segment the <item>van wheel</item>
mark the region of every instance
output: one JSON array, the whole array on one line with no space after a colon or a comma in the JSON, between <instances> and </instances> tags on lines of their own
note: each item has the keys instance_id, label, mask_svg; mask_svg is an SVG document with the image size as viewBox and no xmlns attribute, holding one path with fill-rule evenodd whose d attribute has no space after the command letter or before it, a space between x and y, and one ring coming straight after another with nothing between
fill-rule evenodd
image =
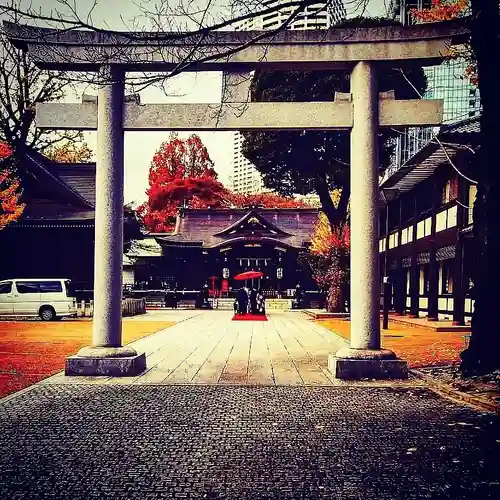
<instances>
[{"instance_id":1,"label":"van wheel","mask_svg":"<svg viewBox=\"0 0 500 500\"><path fill-rule=\"evenodd\" d=\"M40 308L39 314L40 318L44 321L50 321L54 320L56 316L55 311L52 306L42 306L44 307Z\"/></svg>"}]
</instances>

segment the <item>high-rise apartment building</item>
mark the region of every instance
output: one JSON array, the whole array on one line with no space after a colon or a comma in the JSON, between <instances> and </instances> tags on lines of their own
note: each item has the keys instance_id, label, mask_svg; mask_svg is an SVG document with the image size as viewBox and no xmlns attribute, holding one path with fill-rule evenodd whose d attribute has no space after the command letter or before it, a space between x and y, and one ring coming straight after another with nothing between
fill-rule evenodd
<instances>
[{"instance_id":1,"label":"high-rise apartment building","mask_svg":"<svg viewBox=\"0 0 500 500\"><path fill-rule=\"evenodd\" d=\"M343 0L333 0L330 2L320 2L307 6L303 12L299 13L297 17L288 29L294 30L315 29L326 29L346 17L346 11ZM260 30L275 29L281 26L292 13L296 10L297 6L287 6L268 14L254 17L234 24L234 29L249 30ZM262 8L271 8L286 3L290 3L286 0L264 0L262 3Z\"/></svg>"},{"instance_id":2,"label":"high-rise apartment building","mask_svg":"<svg viewBox=\"0 0 500 500\"><path fill-rule=\"evenodd\" d=\"M306 7L288 28L292 30L325 29L345 18L346 12L343 0L333 0L329 3L320 2ZM261 175L256 169L243 155L241 149L243 141L242 135L236 131L233 141L232 184L233 191L241 193L257 193L263 190ZM275 29L283 24L296 7L288 6L268 14L251 18L234 24L234 29L245 30L262 30ZM263 8L268 8L287 3L287 0L265 0L261 3Z\"/></svg>"},{"instance_id":3,"label":"high-rise apartment building","mask_svg":"<svg viewBox=\"0 0 500 500\"><path fill-rule=\"evenodd\" d=\"M233 191L237 193L257 193L262 192L264 188L261 174L247 158L242 153L243 135L239 132L234 132L233 141L233 149L232 174L231 178Z\"/></svg>"},{"instance_id":4,"label":"high-rise apartment building","mask_svg":"<svg viewBox=\"0 0 500 500\"><path fill-rule=\"evenodd\" d=\"M443 123L450 124L471 117L479 115L481 110L479 91L464 75L467 64L463 59L455 59L446 61L439 65L424 68L428 85L424 98L431 99L440 99L444 100ZM410 158L433 137L433 129L426 127L410 128L397 139L393 164L390 169L390 173L396 170ZM391 5L394 18L406 24L412 24L416 22L411 13L411 9L422 9L431 7L431 0L393 0Z\"/></svg>"}]
</instances>

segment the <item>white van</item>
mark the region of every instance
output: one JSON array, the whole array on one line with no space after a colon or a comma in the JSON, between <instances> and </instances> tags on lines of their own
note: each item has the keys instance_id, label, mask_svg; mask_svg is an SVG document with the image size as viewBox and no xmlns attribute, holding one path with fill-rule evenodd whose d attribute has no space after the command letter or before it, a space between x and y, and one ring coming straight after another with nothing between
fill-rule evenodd
<instances>
[{"instance_id":1,"label":"white van","mask_svg":"<svg viewBox=\"0 0 500 500\"><path fill-rule=\"evenodd\" d=\"M67 316L76 316L76 299L73 292L70 279L11 279L9 280L0 281L0 316L20 316L24 317L33 316L38 316L45 321L57 320Z\"/></svg>"}]
</instances>

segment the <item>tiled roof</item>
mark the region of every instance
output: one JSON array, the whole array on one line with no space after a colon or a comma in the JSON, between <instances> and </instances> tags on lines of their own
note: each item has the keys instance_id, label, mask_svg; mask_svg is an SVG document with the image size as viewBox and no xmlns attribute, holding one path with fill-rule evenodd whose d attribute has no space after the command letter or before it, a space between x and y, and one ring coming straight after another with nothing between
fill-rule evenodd
<instances>
[{"instance_id":1,"label":"tiled roof","mask_svg":"<svg viewBox=\"0 0 500 500\"><path fill-rule=\"evenodd\" d=\"M162 247L158 243L154 237L146 237L141 240L132 240L130 248L127 252L127 256L132 258L141 257L161 257L163 254Z\"/></svg>"},{"instance_id":2,"label":"tiled roof","mask_svg":"<svg viewBox=\"0 0 500 500\"><path fill-rule=\"evenodd\" d=\"M433 175L434 171L441 165L448 163L448 157L453 161L458 153L464 150L463 144L477 149L477 139L480 129L480 117L474 117L454 123L442 126L437 137L445 147L446 153L436 139L433 139L419 150L392 175L381 184L380 188L394 188L401 192L405 192L410 190L416 185Z\"/></svg>"},{"instance_id":3,"label":"tiled roof","mask_svg":"<svg viewBox=\"0 0 500 500\"><path fill-rule=\"evenodd\" d=\"M53 223L60 225L66 221L70 222L92 224L95 217L94 205L95 201L95 164L59 164L48 160L45 156L34 150L28 149L19 169L19 173L24 191L23 197L26 207L17 225L19 226L36 224Z\"/></svg>"},{"instance_id":4,"label":"tiled roof","mask_svg":"<svg viewBox=\"0 0 500 500\"><path fill-rule=\"evenodd\" d=\"M51 162L49 167L51 172L67 185L81 196L93 206L95 206L95 163L74 164L64 163L57 163Z\"/></svg>"},{"instance_id":5,"label":"tiled roof","mask_svg":"<svg viewBox=\"0 0 500 500\"><path fill-rule=\"evenodd\" d=\"M262 239L279 244L300 248L309 241L318 215L318 209L304 209L184 209L177 233L173 235L167 235L158 239L167 244L199 244L206 248L216 247L227 242L233 241L246 236L251 236L250 232L245 233L237 231L233 234L218 234L233 225L251 212L259 215L261 219L268 222L271 228L275 227L287 234L274 234L270 231L261 233Z\"/></svg>"}]
</instances>

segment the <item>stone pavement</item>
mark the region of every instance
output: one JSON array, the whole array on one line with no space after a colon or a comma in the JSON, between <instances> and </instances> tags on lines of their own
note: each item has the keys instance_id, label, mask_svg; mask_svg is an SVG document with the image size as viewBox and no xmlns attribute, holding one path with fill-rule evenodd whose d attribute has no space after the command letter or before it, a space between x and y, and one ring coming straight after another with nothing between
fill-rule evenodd
<instances>
[{"instance_id":1,"label":"stone pavement","mask_svg":"<svg viewBox=\"0 0 500 500\"><path fill-rule=\"evenodd\" d=\"M444 399L422 388L329 387L149 385L41 385L0 403L0 499L53 499L63 500L116 499L308 499L466 499L483 500L500 498L500 420L489 414L482 414Z\"/></svg>"},{"instance_id":2,"label":"stone pavement","mask_svg":"<svg viewBox=\"0 0 500 500\"><path fill-rule=\"evenodd\" d=\"M148 352L150 371L137 379L69 377L58 375L0 401L0 499L57 500L122 499L233 499L237 500L300 499L496 499L500 498L500 418L442 398L414 380L399 383L333 382L326 371L326 357L345 341L297 313L275 313L268 322L231 322L229 313L208 312L189 316L176 325L134 343ZM160 311L153 319L162 320Z\"/></svg>"},{"instance_id":3,"label":"stone pavement","mask_svg":"<svg viewBox=\"0 0 500 500\"><path fill-rule=\"evenodd\" d=\"M46 379L45 383L76 383L171 384L298 385L312 385L329 386L342 383L333 379L327 368L328 356L347 344L345 340L297 312L276 312L268 315L268 321L231 321L233 311L194 311L190 313L166 310L147 313L148 320L160 321L164 319L172 321L176 315L184 320L173 326L130 344L139 352L146 352L148 370L136 378L124 377L66 377L61 374Z\"/></svg>"}]
</instances>

